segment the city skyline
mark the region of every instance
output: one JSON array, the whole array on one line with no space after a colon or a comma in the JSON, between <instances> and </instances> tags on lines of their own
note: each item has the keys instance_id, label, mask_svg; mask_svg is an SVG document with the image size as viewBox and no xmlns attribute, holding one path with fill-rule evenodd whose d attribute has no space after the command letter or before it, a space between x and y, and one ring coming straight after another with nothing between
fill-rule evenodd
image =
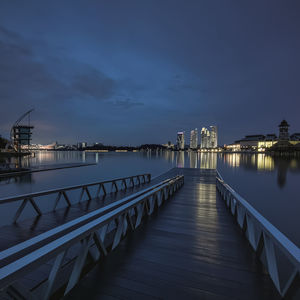
<instances>
[{"instance_id":1,"label":"city skyline","mask_svg":"<svg viewBox=\"0 0 300 300\"><path fill-rule=\"evenodd\" d=\"M251 1L239 4L233 1L210 2L192 1L188 4L178 1L155 2L146 4L139 1L120 1L112 2L54 1L41 3L40 1L4 1L0 3L0 93L1 105L0 134L6 138L13 123L23 112L35 107L31 120L35 126L32 142L46 144L55 141L74 144L83 140L90 143L96 141L120 145L124 144L163 143L180 130L188 132L201 120L204 124L216 124L221 128L219 144L230 143L240 136L254 132L269 132L273 127L274 120L288 119L295 129L300 127L300 121L298 117L299 103L300 35L299 2L284 4L280 2L273 3Z\"/></svg>"}]
</instances>

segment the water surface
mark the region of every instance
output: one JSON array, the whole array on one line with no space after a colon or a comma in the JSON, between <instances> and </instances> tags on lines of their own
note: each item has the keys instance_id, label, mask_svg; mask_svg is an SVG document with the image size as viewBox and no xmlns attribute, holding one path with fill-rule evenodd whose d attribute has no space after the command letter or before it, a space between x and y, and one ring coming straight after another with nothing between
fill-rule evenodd
<instances>
[{"instance_id":1,"label":"water surface","mask_svg":"<svg viewBox=\"0 0 300 300\"><path fill-rule=\"evenodd\" d=\"M182 167L212 169L217 168L225 180L229 184L275 226L300 247L300 220L299 216L300 206L300 200L298 195L300 179L300 159L288 157L279 157L275 158L264 154L245 154L178 152L165 151L149 152L137 152L117 153L113 152L103 153L89 153L73 151L67 152L36 152L35 157L23 158L21 163L25 166L30 166L74 162L95 162L96 164L91 166L34 173L15 178L0 180L0 197L26 193L101 180L138 174L149 173L156 176L175 166ZM16 163L13 159L9 163Z\"/></svg>"}]
</instances>

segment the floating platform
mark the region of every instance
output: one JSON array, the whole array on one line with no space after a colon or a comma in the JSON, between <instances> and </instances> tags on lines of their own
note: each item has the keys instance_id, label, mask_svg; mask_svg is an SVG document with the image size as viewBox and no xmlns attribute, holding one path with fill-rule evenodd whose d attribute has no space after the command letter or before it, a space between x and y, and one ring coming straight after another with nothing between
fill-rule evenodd
<instances>
[{"instance_id":1,"label":"floating platform","mask_svg":"<svg viewBox=\"0 0 300 300\"><path fill-rule=\"evenodd\" d=\"M23 169L23 167L20 171L17 169L11 169L6 172L5 171L6 170L2 170L3 172L0 173L0 177L6 177L17 176L38 172L49 171L54 170L72 168L88 166L95 165L95 163L66 163L62 164L59 164L43 165L31 167L30 169Z\"/></svg>"}]
</instances>

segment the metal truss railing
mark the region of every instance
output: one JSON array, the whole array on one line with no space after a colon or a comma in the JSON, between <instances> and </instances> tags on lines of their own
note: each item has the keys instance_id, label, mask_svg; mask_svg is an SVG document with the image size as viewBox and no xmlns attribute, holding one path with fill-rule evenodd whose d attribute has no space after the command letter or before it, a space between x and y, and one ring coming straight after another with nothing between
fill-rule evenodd
<instances>
[{"instance_id":1,"label":"metal truss railing","mask_svg":"<svg viewBox=\"0 0 300 300\"><path fill-rule=\"evenodd\" d=\"M60 200L63 199L68 207L72 205L69 197L67 192L74 191L80 191L79 200L80 202L86 193L87 200L91 200L98 197L102 194L102 195L106 195L108 191L113 192L117 192L120 190L125 190L129 187L134 187L143 183L143 184L151 181L151 174L142 174L133 176L114 179L110 180L79 185L66 187L57 189L48 190L40 192L25 194L17 196L4 198L0 198L0 205L3 204L21 201L21 203L14 216L13 220L14 224L17 221L24 209L27 204L31 204L31 205L38 216L43 215L42 211L39 207L36 202L37 199L41 201L43 200L41 198L51 195L54 195L54 203L53 210L54 212ZM96 194L92 197L90 190L91 187L96 187Z\"/></svg>"},{"instance_id":2,"label":"metal truss railing","mask_svg":"<svg viewBox=\"0 0 300 300\"><path fill-rule=\"evenodd\" d=\"M14 259L15 255L21 255L23 256L34 249L39 247L42 245L47 243L50 239L54 239L59 237L78 227L83 225L123 205L155 189L167 183L172 179L167 179L163 181L150 187L114 202L84 215L54 228L18 244L0 252L0 267L1 267Z\"/></svg>"},{"instance_id":3,"label":"metal truss railing","mask_svg":"<svg viewBox=\"0 0 300 300\"><path fill-rule=\"evenodd\" d=\"M54 230L51 234L56 238L49 239L49 234L44 233L42 238L38 241L31 240L25 247L29 250L24 254L22 250L24 247L24 243L13 247L13 251L0 252L1 260L11 258L0 268L0 288L3 293L11 296L20 293L34 299L49 299L53 293L59 289L63 289L64 296L76 285L88 263L88 255L93 258L93 263L95 263L100 259L108 254L108 252L116 248L127 232L135 230L141 223L143 218L153 213L156 208L158 208L184 184L184 176L176 176L159 184L114 203L93 215L90 213L84 223L82 217L75 220L64 228L60 227L56 227L56 231L64 234L56 236ZM46 266L49 272L46 278L41 281L35 289L31 289L30 293L21 288L17 283L19 279L38 269L42 265ZM30 244L36 244L39 246L34 249L30 248ZM20 252L18 256L16 247L19 247ZM60 274L64 274L63 277L58 278ZM67 256L73 255L71 259Z\"/></svg>"},{"instance_id":4,"label":"metal truss railing","mask_svg":"<svg viewBox=\"0 0 300 300\"><path fill-rule=\"evenodd\" d=\"M293 294L299 287L300 263L300 249L275 227L256 210L243 198L226 183L224 181L219 173L217 173L217 188L231 213L236 219L239 226L244 232L251 246L258 255L264 264L276 288L282 297Z\"/></svg>"}]
</instances>

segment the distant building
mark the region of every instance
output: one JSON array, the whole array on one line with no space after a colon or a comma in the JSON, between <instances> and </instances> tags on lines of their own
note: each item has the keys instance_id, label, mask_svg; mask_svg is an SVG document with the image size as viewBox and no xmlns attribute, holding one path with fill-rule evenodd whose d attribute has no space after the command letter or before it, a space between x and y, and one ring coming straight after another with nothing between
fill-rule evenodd
<instances>
[{"instance_id":1,"label":"distant building","mask_svg":"<svg viewBox=\"0 0 300 300\"><path fill-rule=\"evenodd\" d=\"M240 141L237 141L232 144L226 145L224 146L226 150L235 151L239 151L241 150Z\"/></svg>"},{"instance_id":2,"label":"distant building","mask_svg":"<svg viewBox=\"0 0 300 300\"><path fill-rule=\"evenodd\" d=\"M265 136L260 134L257 135L250 135L244 136L246 137L241 140L240 141L240 148L243 149L257 149L260 141L264 141L265 140Z\"/></svg>"},{"instance_id":3,"label":"distant building","mask_svg":"<svg viewBox=\"0 0 300 300\"><path fill-rule=\"evenodd\" d=\"M293 151L296 149L300 148L300 133L295 133L290 136L289 133L289 125L285 119L279 124L279 135L277 138L276 134L270 134L264 135L260 134L254 135L248 135L244 138L232 144L225 147L229 150L235 151L244 150L254 150L263 151L267 150L276 151ZM296 144L297 148L293 148Z\"/></svg>"},{"instance_id":4,"label":"distant building","mask_svg":"<svg viewBox=\"0 0 300 300\"><path fill-rule=\"evenodd\" d=\"M300 133L295 133L290 136L290 141L300 141Z\"/></svg>"},{"instance_id":5,"label":"distant building","mask_svg":"<svg viewBox=\"0 0 300 300\"><path fill-rule=\"evenodd\" d=\"M168 149L174 149L174 144L170 143L172 142L170 141L169 140L167 144L163 144L161 145Z\"/></svg>"},{"instance_id":6,"label":"distant building","mask_svg":"<svg viewBox=\"0 0 300 300\"><path fill-rule=\"evenodd\" d=\"M207 128L203 127L201 131L201 148L210 148L210 132Z\"/></svg>"},{"instance_id":7,"label":"distant building","mask_svg":"<svg viewBox=\"0 0 300 300\"><path fill-rule=\"evenodd\" d=\"M264 140L258 141L258 149L265 148L269 148L273 146L273 145L277 143L278 139L276 135L277 134L268 134L266 135Z\"/></svg>"},{"instance_id":8,"label":"distant building","mask_svg":"<svg viewBox=\"0 0 300 300\"><path fill-rule=\"evenodd\" d=\"M198 131L196 127L195 129L191 131L190 136L190 149L194 149L196 150L198 146Z\"/></svg>"},{"instance_id":9,"label":"distant building","mask_svg":"<svg viewBox=\"0 0 300 300\"><path fill-rule=\"evenodd\" d=\"M218 137L217 126L210 126L210 147L213 148L217 148L218 146Z\"/></svg>"},{"instance_id":10,"label":"distant building","mask_svg":"<svg viewBox=\"0 0 300 300\"><path fill-rule=\"evenodd\" d=\"M14 149L19 152L23 149L28 150L30 147L31 138L32 134L32 129L35 127L28 125L15 125L17 126L13 126L11 135L13 142Z\"/></svg>"},{"instance_id":11,"label":"distant building","mask_svg":"<svg viewBox=\"0 0 300 300\"><path fill-rule=\"evenodd\" d=\"M78 143L77 144L77 148L79 149L83 149L87 147L87 142L80 142Z\"/></svg>"},{"instance_id":12,"label":"distant building","mask_svg":"<svg viewBox=\"0 0 300 300\"><path fill-rule=\"evenodd\" d=\"M279 141L288 141L289 139L289 133L288 128L290 125L286 122L288 121L284 120L280 123L279 128Z\"/></svg>"},{"instance_id":13,"label":"distant building","mask_svg":"<svg viewBox=\"0 0 300 300\"><path fill-rule=\"evenodd\" d=\"M210 130L205 127L202 128L201 133L201 148L217 148L218 146L218 137L217 126L210 126Z\"/></svg>"},{"instance_id":14,"label":"distant building","mask_svg":"<svg viewBox=\"0 0 300 300\"><path fill-rule=\"evenodd\" d=\"M177 135L177 149L180 150L184 150L185 143L184 140L184 132L178 132Z\"/></svg>"}]
</instances>

